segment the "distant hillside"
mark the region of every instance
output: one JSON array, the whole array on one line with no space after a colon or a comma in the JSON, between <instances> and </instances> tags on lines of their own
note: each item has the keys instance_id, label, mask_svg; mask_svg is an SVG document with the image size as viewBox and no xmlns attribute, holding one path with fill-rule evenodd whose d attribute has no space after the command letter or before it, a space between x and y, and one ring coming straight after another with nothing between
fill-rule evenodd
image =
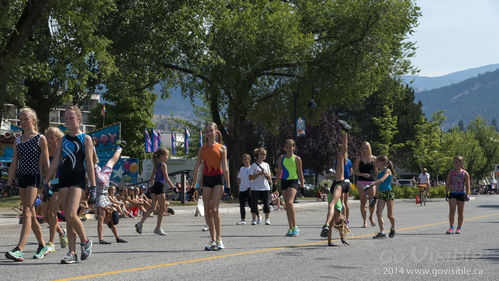
<instances>
[{"instance_id":1,"label":"distant hillside","mask_svg":"<svg viewBox=\"0 0 499 281\"><path fill-rule=\"evenodd\" d=\"M183 119L192 120L196 118L194 114L194 110L189 99L184 98L181 94L180 89L174 89L171 94L169 98L164 100L160 98L161 85L158 84L154 86L153 92L158 93L158 98L155 103L153 110L155 115L159 115L168 116L172 115ZM196 101L197 105L201 102Z\"/></svg>"},{"instance_id":2,"label":"distant hillside","mask_svg":"<svg viewBox=\"0 0 499 281\"><path fill-rule=\"evenodd\" d=\"M403 81L407 83L417 92L435 89L453 84L458 83L481 74L499 69L499 64L493 64L485 66L479 67L456 72L446 75L437 77L417 76L402 76ZM414 81L411 83L409 82Z\"/></svg>"},{"instance_id":3,"label":"distant hillside","mask_svg":"<svg viewBox=\"0 0 499 281\"><path fill-rule=\"evenodd\" d=\"M416 100L421 100L423 104L422 110L427 117L431 117L431 113L441 110L445 110L444 115L448 118L443 125L444 129L456 126L461 119L466 126L480 114L489 124L494 119L499 122L499 69L492 72L481 74L476 77L465 80L459 83L436 89L415 93Z\"/></svg>"}]
</instances>

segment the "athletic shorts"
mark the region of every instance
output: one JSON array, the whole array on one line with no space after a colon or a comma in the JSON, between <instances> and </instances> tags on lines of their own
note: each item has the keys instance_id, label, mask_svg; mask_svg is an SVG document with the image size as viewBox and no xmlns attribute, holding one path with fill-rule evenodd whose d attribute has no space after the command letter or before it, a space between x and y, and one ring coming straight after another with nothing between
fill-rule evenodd
<instances>
[{"instance_id":1,"label":"athletic shorts","mask_svg":"<svg viewBox=\"0 0 499 281\"><path fill-rule=\"evenodd\" d=\"M339 186L342 190L343 192L343 186L345 182L346 181L343 180L339 181L334 181L330 189L330 193L333 194L336 187Z\"/></svg>"},{"instance_id":2,"label":"athletic shorts","mask_svg":"<svg viewBox=\"0 0 499 281\"><path fill-rule=\"evenodd\" d=\"M449 199L453 198L458 200L459 201L466 201L466 194L464 193L453 193L451 192L448 197Z\"/></svg>"},{"instance_id":3,"label":"athletic shorts","mask_svg":"<svg viewBox=\"0 0 499 281\"><path fill-rule=\"evenodd\" d=\"M395 196L393 190L388 190L386 191L380 191L378 195L378 199L386 201L390 201L395 199Z\"/></svg>"},{"instance_id":4,"label":"athletic shorts","mask_svg":"<svg viewBox=\"0 0 499 281\"><path fill-rule=\"evenodd\" d=\"M72 179L68 177L60 177L59 180L59 189L61 188L65 188L69 187L74 186L78 187L84 190L86 189L85 179Z\"/></svg>"},{"instance_id":5,"label":"athletic shorts","mask_svg":"<svg viewBox=\"0 0 499 281\"><path fill-rule=\"evenodd\" d=\"M151 188L151 191L149 191L153 194L162 194L166 193L165 185L164 183L156 182L155 182Z\"/></svg>"},{"instance_id":6,"label":"athletic shorts","mask_svg":"<svg viewBox=\"0 0 499 281\"><path fill-rule=\"evenodd\" d=\"M345 180L342 185L342 193L349 193L350 191L350 182L349 180Z\"/></svg>"},{"instance_id":7,"label":"athletic shorts","mask_svg":"<svg viewBox=\"0 0 499 281\"><path fill-rule=\"evenodd\" d=\"M33 186L39 188L41 187L41 176L39 175L18 175L18 184L20 188L25 188L31 186Z\"/></svg>"},{"instance_id":8,"label":"athletic shorts","mask_svg":"<svg viewBox=\"0 0 499 281\"><path fill-rule=\"evenodd\" d=\"M59 192L59 184L57 184L49 186L51 187L52 192Z\"/></svg>"},{"instance_id":9,"label":"athletic shorts","mask_svg":"<svg viewBox=\"0 0 499 281\"><path fill-rule=\"evenodd\" d=\"M298 180L296 179L292 179L294 180L281 180L281 190L285 190L289 188L293 188L297 190L298 190Z\"/></svg>"},{"instance_id":10,"label":"athletic shorts","mask_svg":"<svg viewBox=\"0 0 499 281\"><path fill-rule=\"evenodd\" d=\"M224 184L224 175L222 174L217 174L219 175L211 176L203 176L203 187L208 187L212 188L216 186L223 186Z\"/></svg>"}]
</instances>

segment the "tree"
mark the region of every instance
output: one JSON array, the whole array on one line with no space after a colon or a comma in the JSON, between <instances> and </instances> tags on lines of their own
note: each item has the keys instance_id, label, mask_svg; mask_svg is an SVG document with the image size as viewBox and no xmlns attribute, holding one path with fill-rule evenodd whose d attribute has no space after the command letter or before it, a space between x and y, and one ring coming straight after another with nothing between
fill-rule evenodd
<instances>
[{"instance_id":1,"label":"tree","mask_svg":"<svg viewBox=\"0 0 499 281\"><path fill-rule=\"evenodd\" d=\"M499 163L499 135L493 126L488 126L485 120L479 116L469 124L466 131L472 132L474 137L478 141L478 145L483 149L483 153L485 158L485 163L481 169L477 167L475 170L475 177L482 178L494 169L495 164Z\"/></svg>"},{"instance_id":2,"label":"tree","mask_svg":"<svg viewBox=\"0 0 499 281\"><path fill-rule=\"evenodd\" d=\"M460 120L458 124L458 130L463 131L465 131L465 128L463 120Z\"/></svg>"},{"instance_id":3,"label":"tree","mask_svg":"<svg viewBox=\"0 0 499 281\"><path fill-rule=\"evenodd\" d=\"M495 132L499 132L499 127L495 118L491 121L491 126L497 131Z\"/></svg>"}]
</instances>

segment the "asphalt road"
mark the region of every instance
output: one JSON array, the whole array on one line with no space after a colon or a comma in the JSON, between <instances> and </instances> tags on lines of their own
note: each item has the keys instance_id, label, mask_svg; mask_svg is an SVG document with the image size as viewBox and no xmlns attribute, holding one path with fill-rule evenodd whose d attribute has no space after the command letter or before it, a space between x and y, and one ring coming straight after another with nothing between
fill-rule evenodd
<instances>
[{"instance_id":1,"label":"asphalt road","mask_svg":"<svg viewBox=\"0 0 499 281\"><path fill-rule=\"evenodd\" d=\"M60 260L67 252L56 244L57 251L40 260L30 259L37 247L34 235L30 234L29 242L25 248L25 262L17 263L5 259L3 253L13 248L18 241L20 225L0 224L0 280L74 280L78 279L97 280L353 280L499 280L499 196L478 196L466 204L463 234L445 235L448 225L448 206L445 201L436 200L423 207L404 200L397 200L395 204L397 234L394 239L372 240L372 236L378 231L378 227L361 228L359 202L352 202L350 221L351 235L348 239L352 246L328 247L326 241L319 236L327 207L324 202L312 203L301 203L297 213L298 223L301 232L299 237L285 237L287 222L285 212L271 212L271 225L249 225L237 226L238 212L234 206L226 206L222 215L223 240L227 249L217 252L203 251L208 239L208 233L200 231L205 219L193 216L193 207L178 207L178 214L165 218L163 225L169 236L161 237L153 234L155 217L147 219L141 236L135 232L134 225L137 219L121 219L118 229L121 236L129 240L128 244L94 245L92 255L86 261L71 265L61 265ZM96 221L92 220L84 222L89 237L96 243ZM114 242L111 232L105 226L105 239ZM43 224L44 235L48 235L47 225ZM334 237L339 238L335 230Z\"/></svg>"}]
</instances>

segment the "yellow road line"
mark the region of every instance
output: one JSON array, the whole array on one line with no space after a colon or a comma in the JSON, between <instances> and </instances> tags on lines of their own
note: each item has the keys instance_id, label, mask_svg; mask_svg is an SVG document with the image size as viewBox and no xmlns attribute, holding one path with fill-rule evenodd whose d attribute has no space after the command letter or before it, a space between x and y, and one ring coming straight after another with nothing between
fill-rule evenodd
<instances>
[{"instance_id":1,"label":"yellow road line","mask_svg":"<svg viewBox=\"0 0 499 281\"><path fill-rule=\"evenodd\" d=\"M267 252L286 249L298 247L310 246L315 245L326 243L328 241L323 241L313 242L311 243L299 244L291 246L286 246L241 252L208 257L183 261L140 267L127 269L94 274L60 279L54 281L64 281L84 279L105 276L137 271L171 266L198 262L231 257L252 254ZM434 223L397 229L397 232L429 227L448 223L448 221ZM495 216L499 216L499 212L498 213L485 215L464 219L465 221L474 220ZM370 233L349 237L349 239L355 239L367 237L374 235L376 233ZM333 241L340 241L337 239Z\"/></svg>"}]
</instances>

